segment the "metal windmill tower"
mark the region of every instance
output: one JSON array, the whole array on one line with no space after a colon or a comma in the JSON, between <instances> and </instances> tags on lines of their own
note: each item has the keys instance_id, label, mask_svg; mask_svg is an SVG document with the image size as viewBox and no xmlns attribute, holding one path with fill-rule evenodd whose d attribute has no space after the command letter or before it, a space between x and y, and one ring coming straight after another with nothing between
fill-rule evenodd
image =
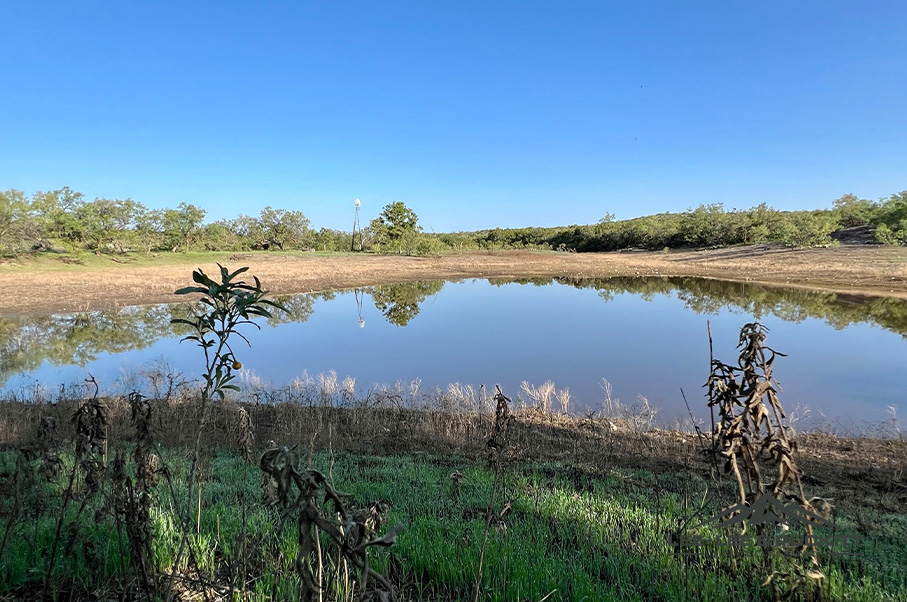
<instances>
[{"instance_id":1,"label":"metal windmill tower","mask_svg":"<svg viewBox=\"0 0 907 602\"><path fill-rule=\"evenodd\" d=\"M359 211L361 203L358 197L355 201L355 214L351 245L351 251L356 251L355 246L356 234L358 228L360 231L360 251L361 249L361 230L359 224Z\"/></svg>"}]
</instances>

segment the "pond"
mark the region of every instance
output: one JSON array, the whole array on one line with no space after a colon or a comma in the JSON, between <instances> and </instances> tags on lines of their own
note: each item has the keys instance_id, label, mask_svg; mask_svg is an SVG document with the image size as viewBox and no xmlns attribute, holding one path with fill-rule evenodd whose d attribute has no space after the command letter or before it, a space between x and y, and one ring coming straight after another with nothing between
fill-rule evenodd
<instances>
[{"instance_id":1,"label":"pond","mask_svg":"<svg viewBox=\"0 0 907 602\"><path fill-rule=\"evenodd\" d=\"M603 378L611 385L611 398L628 407L646 398L664 423L688 416L681 388L698 420L708 418L703 389L709 366L708 320L711 326L715 358L734 363L740 326L756 319L770 329L767 344L788 356L778 358L774 366L784 407L800 417L808 407L809 419L856 431L887 421L891 406L907 406L907 301L864 297L689 278L613 278L600 280L540 279L525 281L475 280L422 282L280 298L290 311L245 331L253 347L239 343L233 348L243 363L242 382L248 387L269 383L279 387L298 377L335 373L339 381L352 376L358 396L383 384L420 382L423 391L458 383L489 389L499 383L510 398L531 400L528 392L550 380L558 392L569 389L569 410L575 414L601 410L606 398ZM202 365L201 351L190 342L180 343L181 333L168 323L172 317L184 317L189 305L155 305L69 315L0 318L0 384L8 396L52 398L57 390L93 375L107 392L118 393L148 386L139 376L155 364L196 378ZM557 397L552 397L554 409L562 409Z\"/></svg>"}]
</instances>

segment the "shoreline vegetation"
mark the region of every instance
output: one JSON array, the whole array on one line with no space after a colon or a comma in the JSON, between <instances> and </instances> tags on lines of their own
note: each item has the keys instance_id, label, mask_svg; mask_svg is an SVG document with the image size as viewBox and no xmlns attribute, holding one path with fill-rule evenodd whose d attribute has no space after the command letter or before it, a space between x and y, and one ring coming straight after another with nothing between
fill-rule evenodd
<instances>
[{"instance_id":1,"label":"shoreline vegetation","mask_svg":"<svg viewBox=\"0 0 907 602\"><path fill-rule=\"evenodd\" d=\"M480 549L487 547L482 600L539 599L556 590L554 599L643 600L691 600L707 593L710 600L768 600L791 586L765 587L765 574L796 575L796 555L773 554L769 563L757 547L724 557L711 549L689 558L672 548L671 538L699 519L718 514L735 495L735 485L704 454L709 434L653 429L636 416L570 416L542 407L513 407L508 423L506 452L496 464L487 464L496 418L492 396L485 392L443 400L434 408L412 408L408 391L387 391L354 400L324 383L299 390L300 398L269 403L222 401L210 407L201 442L206 452L197 498L184 499L188 468L185 457L197 434L184 425L199 423L201 407L195 393L179 388L142 402L150 429L136 428L136 398L103 398L103 436L95 450L97 464L74 463L63 442L85 439L72 415L91 403L82 398L61 399L52 404L2 403L0 474L16 475L16 453L32 458L33 484L6 499L6 512L24 514L32 495L44 496L35 518L13 522L0 573L0 592L18 599L38 599L49 593L86 600L102 589L108 592L166 591L166 574L175 573L174 599L226 598L260 600L297 598L301 593L295 523L281 518L253 463L270 449L291 449L300 466L315 470L348 494L351 506L374 514L376 531L403 524L394 546L376 551L369 559L405 600L472 600ZM907 438L870 439L797 432L797 462L813 504L832 499L836 530L857 533L864 542L857 556L820 553L822 600L907 600L905 570ZM120 490L100 480L92 494L85 481L71 494L70 521L77 501L96 517L91 528L65 530L60 546L69 549L52 570L41 550L51 546L56 516L67 471L112 470L129 459L116 450L129 450L137 458L136 481L126 480L126 491L146 492L148 547L144 554L129 547L140 524L118 523ZM310 570L329 585L324 599L349 599L358 586L327 557ZM189 503L192 556L174 565L181 518L173 509ZM3 481L7 487L23 487L21 476ZM818 594L803 582L803 601ZM35 579L52 574L50 590ZM162 575L150 582L138 568ZM109 510L95 505L112 495Z\"/></svg>"},{"instance_id":2,"label":"shoreline vegetation","mask_svg":"<svg viewBox=\"0 0 907 602\"><path fill-rule=\"evenodd\" d=\"M265 207L258 216L244 215L205 223L206 209L184 202L176 208L151 209L133 199L86 199L82 194L67 187L30 196L19 190L0 191L0 258L85 251L114 257L128 253L188 253L193 250L224 251L277 250L363 251L423 256L471 250L520 249L596 252L638 248L649 250L704 248L777 242L790 247L829 247L842 241L907 246L907 190L873 202L848 193L832 202L832 209L779 211L764 203L748 209L726 209L722 203L704 204L676 213L665 213L620 220L608 212L595 224L552 227L496 228L466 232L426 233L414 210L398 200L387 205L363 227L350 232L326 228L314 229L302 211ZM356 213L358 225L359 203L357 198Z\"/></svg>"}]
</instances>

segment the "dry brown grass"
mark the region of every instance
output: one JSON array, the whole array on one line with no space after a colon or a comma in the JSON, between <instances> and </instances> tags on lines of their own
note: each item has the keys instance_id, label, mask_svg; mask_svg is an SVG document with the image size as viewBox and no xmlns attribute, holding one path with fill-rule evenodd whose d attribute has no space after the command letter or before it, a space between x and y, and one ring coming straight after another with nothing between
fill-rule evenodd
<instances>
[{"instance_id":1,"label":"dry brown grass","mask_svg":"<svg viewBox=\"0 0 907 602\"><path fill-rule=\"evenodd\" d=\"M459 456L482 461L488 454L486 442L493 429L495 413L414 409L391 404L380 407L313 407L294 403L260 404L242 403L255 425L255 443L259 452L272 441L302 449L341 450L379 454L426 452L440 457ZM656 429L641 431L630 421L612 418L577 417L525 409L514 411L509 436L511 457L517 462L557 462L566 467L604 469L615 466L649 470L657 474L673 474L680 483L684 475L695 474L712 480L714 468L700 453L701 444L694 433ZM823 434L800 433L798 463L805 474L804 482L816 496L835 498L845 507L886 510L907 507L907 439L846 438ZM15 448L35 441L45 415L55 418L61 440L73 437L71 419L79 400L38 405L4 401L0 410L10 428L0 431L0 449ZM155 437L164 447L192 448L196 434L184 426L198 423L198 402L151 400ZM242 452L237 441L237 405L230 401L214 404L203 445ZM110 444L135 439L130 404L122 398L107 399Z\"/></svg>"},{"instance_id":2,"label":"dry brown grass","mask_svg":"<svg viewBox=\"0 0 907 602\"><path fill-rule=\"evenodd\" d=\"M790 249L771 244L711 250L666 252L563 253L532 251L496 251L434 257L413 257L364 255L306 256L260 253L246 253L241 263L250 267L275 295L432 279L481 278L516 278L557 276L606 278L616 276L692 276L853 293L907 297L907 250L901 247L849 246L827 249ZM179 264L141 267L115 264L102 268L83 268L72 271L39 267L0 265L0 287L17 292L0 300L0 315L81 310L177 301L172 291L192 283L185 265ZM214 271L214 263L199 267Z\"/></svg>"}]
</instances>

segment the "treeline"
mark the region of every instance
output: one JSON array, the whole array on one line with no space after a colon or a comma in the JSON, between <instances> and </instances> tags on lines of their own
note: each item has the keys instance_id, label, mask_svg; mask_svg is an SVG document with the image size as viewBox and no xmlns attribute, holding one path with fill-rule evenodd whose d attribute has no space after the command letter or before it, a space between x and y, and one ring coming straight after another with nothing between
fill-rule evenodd
<instances>
[{"instance_id":1,"label":"treeline","mask_svg":"<svg viewBox=\"0 0 907 602\"><path fill-rule=\"evenodd\" d=\"M792 246L824 246L835 244L834 233L846 228L866 225L877 243L907 245L907 190L875 202L848 194L834 201L831 209L792 212L775 210L764 203L746 210L727 210L720 204L701 205L681 213L667 213L619 221L608 213L597 224L547 228L492 229L479 231L436 234L424 233L414 212L402 203L392 203L353 238L352 233L325 228L313 229L302 211L266 208L257 216L245 216L205 223L206 210L186 202L173 209L151 209L134 200L87 199L80 193L65 188L49 192L38 192L29 198L17 189L0 193L0 255L8 257L43 251L86 251L112 253L206 250L213 251L274 250L364 251L425 256L453 251L485 249L548 249L583 252L636 248L652 250L688 247L709 247L776 242Z\"/></svg>"},{"instance_id":2,"label":"treeline","mask_svg":"<svg viewBox=\"0 0 907 602\"><path fill-rule=\"evenodd\" d=\"M834 201L831 210L797 211L777 211L764 203L746 210L725 210L722 204L703 205L682 213L667 213L618 221L608 214L596 224L553 228L492 229L471 233L437 235L445 245L467 248L474 243L483 248L546 248L568 251L608 251L631 248L654 250L685 247L709 247L776 242L791 246L824 246L836 244L832 234L846 228L857 226L875 227L874 241L883 244L907 244L907 190L878 201L871 201L848 194Z\"/></svg>"},{"instance_id":3,"label":"treeline","mask_svg":"<svg viewBox=\"0 0 907 602\"><path fill-rule=\"evenodd\" d=\"M234 219L205 223L206 210L192 204L182 203L175 209L151 209L134 200L86 199L83 194L65 187L59 190L35 193L30 199L19 190L0 191L0 255L12 256L41 251L92 251L99 254L110 253L206 250L219 251L266 249L296 250L303 249L338 250L350 247L350 234L325 228L314 231L303 212L265 207L257 217L242 215Z\"/></svg>"}]
</instances>

